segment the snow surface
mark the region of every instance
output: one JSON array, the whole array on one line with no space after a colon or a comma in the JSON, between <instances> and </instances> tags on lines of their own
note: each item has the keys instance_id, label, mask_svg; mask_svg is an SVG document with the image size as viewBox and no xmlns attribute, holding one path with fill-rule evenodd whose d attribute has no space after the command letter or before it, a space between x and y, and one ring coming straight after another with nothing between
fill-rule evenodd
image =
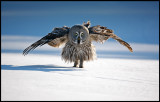
<instances>
[{"instance_id":1,"label":"snow surface","mask_svg":"<svg viewBox=\"0 0 160 102\"><path fill-rule=\"evenodd\" d=\"M76 68L72 67L73 63L67 63L63 62L58 54L57 56L37 54L31 54L24 56L20 53L1 53L1 101L12 100L16 100L28 101L41 100L48 101L46 100L54 101L58 100L63 101L73 100L74 101L95 100L93 101L126 100L159 100L159 60L149 60L131 59L101 58L97 58L97 60L92 61L83 63L85 68Z\"/></svg>"}]
</instances>

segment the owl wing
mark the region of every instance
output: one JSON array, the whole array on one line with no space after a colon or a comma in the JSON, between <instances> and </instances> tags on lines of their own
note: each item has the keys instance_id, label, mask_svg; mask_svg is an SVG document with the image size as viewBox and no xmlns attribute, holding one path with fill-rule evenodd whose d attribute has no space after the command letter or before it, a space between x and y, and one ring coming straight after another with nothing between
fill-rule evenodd
<instances>
[{"instance_id":1,"label":"owl wing","mask_svg":"<svg viewBox=\"0 0 160 102\"><path fill-rule=\"evenodd\" d=\"M112 32L114 31L110 29L106 29L108 28L103 26L98 25L96 26L90 27L89 30L91 41L103 42L108 39L111 38L115 39L116 40L121 44L128 48L130 52L134 52L133 51L131 47L128 43L124 41Z\"/></svg>"},{"instance_id":2,"label":"owl wing","mask_svg":"<svg viewBox=\"0 0 160 102\"><path fill-rule=\"evenodd\" d=\"M61 28L54 28L54 29L51 33L47 33L49 34L45 36L28 47L23 51L23 55L27 55L30 51L35 49L36 47L41 46L45 44L49 44L51 46L56 47L60 45L66 41L67 40L68 40L67 36L69 32L69 30L70 28L65 26Z\"/></svg>"}]
</instances>

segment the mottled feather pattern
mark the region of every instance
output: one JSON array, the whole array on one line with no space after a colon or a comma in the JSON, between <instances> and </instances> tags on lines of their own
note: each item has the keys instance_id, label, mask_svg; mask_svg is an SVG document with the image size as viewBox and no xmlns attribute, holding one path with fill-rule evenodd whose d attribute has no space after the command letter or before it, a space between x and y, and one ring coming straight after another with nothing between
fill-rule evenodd
<instances>
[{"instance_id":1,"label":"mottled feather pattern","mask_svg":"<svg viewBox=\"0 0 160 102\"><path fill-rule=\"evenodd\" d=\"M58 38L55 39L49 42L48 45L52 46L53 47L57 47L57 48L63 45L68 41L67 36L66 34L65 36Z\"/></svg>"},{"instance_id":2,"label":"mottled feather pattern","mask_svg":"<svg viewBox=\"0 0 160 102\"><path fill-rule=\"evenodd\" d=\"M68 33L70 28L65 26L61 27L63 28L57 28L59 27L54 28L52 32L50 33L54 34L57 34L62 36Z\"/></svg>"},{"instance_id":3,"label":"mottled feather pattern","mask_svg":"<svg viewBox=\"0 0 160 102\"><path fill-rule=\"evenodd\" d=\"M115 35L116 34L110 33L112 34L111 37L116 40L121 44L128 48L130 52L133 52L133 50L130 45L126 42L122 40L122 39Z\"/></svg>"},{"instance_id":4,"label":"mottled feather pattern","mask_svg":"<svg viewBox=\"0 0 160 102\"><path fill-rule=\"evenodd\" d=\"M131 47L128 43L124 41L112 32L114 31L110 29L106 29L108 28L103 26L98 25L96 26L92 26L94 27L89 28L90 36L91 34L91 39L95 41L101 42L105 41L102 39L106 39L107 41L108 38L112 38L116 40L121 44L128 48L130 52L134 52L133 51ZM101 37L100 37L96 35L101 35Z\"/></svg>"},{"instance_id":5,"label":"mottled feather pattern","mask_svg":"<svg viewBox=\"0 0 160 102\"><path fill-rule=\"evenodd\" d=\"M54 35L50 33L49 34L45 36L39 40L28 47L23 51L24 56L25 55L29 54L27 53L30 52L30 51L35 49L36 47L41 46L49 42L58 36L56 35Z\"/></svg>"},{"instance_id":6,"label":"mottled feather pattern","mask_svg":"<svg viewBox=\"0 0 160 102\"><path fill-rule=\"evenodd\" d=\"M73 62L80 59L80 57L82 57L84 61L88 61L93 60L96 58L96 51L94 46L90 43L83 44L79 45L75 45L75 44L71 42L67 42L65 46L62 51L62 59L66 62Z\"/></svg>"},{"instance_id":7,"label":"mottled feather pattern","mask_svg":"<svg viewBox=\"0 0 160 102\"><path fill-rule=\"evenodd\" d=\"M86 24L84 21L82 25L88 28L89 28L91 24L89 20Z\"/></svg>"},{"instance_id":8,"label":"mottled feather pattern","mask_svg":"<svg viewBox=\"0 0 160 102\"><path fill-rule=\"evenodd\" d=\"M104 43L109 37L102 35L95 34L91 34L90 36L90 40L92 41L101 42L99 43Z\"/></svg>"},{"instance_id":9,"label":"mottled feather pattern","mask_svg":"<svg viewBox=\"0 0 160 102\"><path fill-rule=\"evenodd\" d=\"M50 41L57 39L58 42L58 38L63 39L67 36L64 35L68 34L70 28L68 27L63 26L65 27L62 28L54 28L54 29L51 33L47 33L49 34L45 36L39 40L28 47L23 51L23 54L26 55L32 50L34 50L36 47L41 46L47 43L49 43L49 45L53 45L57 47L58 46L62 44L55 44L55 45L48 42L52 42ZM64 44L65 39L64 41L62 40L60 41L63 41Z\"/></svg>"}]
</instances>

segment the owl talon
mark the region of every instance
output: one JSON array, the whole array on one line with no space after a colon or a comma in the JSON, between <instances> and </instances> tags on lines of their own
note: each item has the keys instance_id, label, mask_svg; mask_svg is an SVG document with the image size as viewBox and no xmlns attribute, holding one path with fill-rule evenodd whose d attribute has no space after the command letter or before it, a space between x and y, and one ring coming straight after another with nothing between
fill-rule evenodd
<instances>
[{"instance_id":1,"label":"owl talon","mask_svg":"<svg viewBox=\"0 0 160 102\"><path fill-rule=\"evenodd\" d=\"M78 63L79 63L77 59L74 63L74 66L72 67L78 67Z\"/></svg>"},{"instance_id":2,"label":"owl talon","mask_svg":"<svg viewBox=\"0 0 160 102\"><path fill-rule=\"evenodd\" d=\"M83 66L79 66L79 68L85 68Z\"/></svg>"},{"instance_id":3,"label":"owl talon","mask_svg":"<svg viewBox=\"0 0 160 102\"><path fill-rule=\"evenodd\" d=\"M72 67L79 67L77 66L73 65L75 66Z\"/></svg>"}]
</instances>

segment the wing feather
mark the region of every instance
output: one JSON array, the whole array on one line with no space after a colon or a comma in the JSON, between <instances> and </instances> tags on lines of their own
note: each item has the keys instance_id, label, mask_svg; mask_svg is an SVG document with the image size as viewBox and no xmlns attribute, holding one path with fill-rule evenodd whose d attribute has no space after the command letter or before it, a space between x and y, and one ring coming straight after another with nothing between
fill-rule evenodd
<instances>
[{"instance_id":1,"label":"wing feather","mask_svg":"<svg viewBox=\"0 0 160 102\"><path fill-rule=\"evenodd\" d=\"M88 20L86 24L84 21L82 25L88 28L89 28L91 24L89 20Z\"/></svg>"},{"instance_id":2,"label":"wing feather","mask_svg":"<svg viewBox=\"0 0 160 102\"><path fill-rule=\"evenodd\" d=\"M116 40L121 44L128 48L130 52L134 52L133 51L131 47L128 43L124 41L112 32L114 31L110 29L106 29L108 28L103 26L98 25L96 26L90 27L89 30L90 35L91 39L92 40L96 41L103 42L108 39L111 38L115 39Z\"/></svg>"},{"instance_id":3,"label":"wing feather","mask_svg":"<svg viewBox=\"0 0 160 102\"><path fill-rule=\"evenodd\" d=\"M23 55L27 55L30 51L34 50L35 48L39 46L43 46L43 45L48 43L48 44L52 41L56 39L58 39L62 37L65 39L67 39L66 35L69 33L69 27L65 27L61 28L55 28L51 33L47 33L49 34L45 36L39 40L32 44L23 51Z\"/></svg>"}]
</instances>

